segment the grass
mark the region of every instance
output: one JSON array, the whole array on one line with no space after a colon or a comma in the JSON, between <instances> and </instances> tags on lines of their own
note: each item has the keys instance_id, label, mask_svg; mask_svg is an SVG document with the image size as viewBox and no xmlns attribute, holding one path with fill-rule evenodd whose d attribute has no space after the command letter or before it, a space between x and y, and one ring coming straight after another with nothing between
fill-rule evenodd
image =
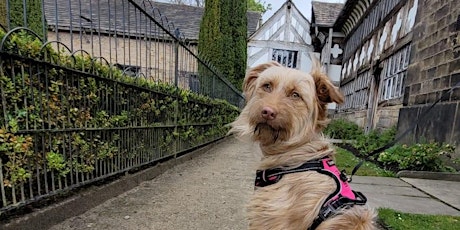
<instances>
[{"instance_id":1,"label":"grass","mask_svg":"<svg viewBox=\"0 0 460 230\"><path fill-rule=\"evenodd\" d=\"M456 230L460 229L460 216L429 215L415 214L402 213L391 209L381 208L379 211L379 218L383 223L384 221L384 225L387 229L396 230Z\"/></svg>"},{"instance_id":2,"label":"grass","mask_svg":"<svg viewBox=\"0 0 460 230\"><path fill-rule=\"evenodd\" d=\"M379 208L379 220L386 229L393 230L460 230L460 216L431 215L413 214L404 213L385 208ZM344 149L337 147L336 162L337 167L341 170L345 169L348 174L351 174L353 169L360 161L360 159L356 157L350 152ZM394 177L395 175L393 172L385 170L370 162L366 161L354 175L369 176L375 176Z\"/></svg>"},{"instance_id":3,"label":"grass","mask_svg":"<svg viewBox=\"0 0 460 230\"><path fill-rule=\"evenodd\" d=\"M348 151L344 149L336 147L337 152L335 161L338 168L341 170L345 169L348 175L350 175L354 167L362 160L358 158ZM370 162L365 161L356 173L355 175L364 176L375 176L390 177L394 177L395 175L393 172L385 170Z\"/></svg>"}]
</instances>

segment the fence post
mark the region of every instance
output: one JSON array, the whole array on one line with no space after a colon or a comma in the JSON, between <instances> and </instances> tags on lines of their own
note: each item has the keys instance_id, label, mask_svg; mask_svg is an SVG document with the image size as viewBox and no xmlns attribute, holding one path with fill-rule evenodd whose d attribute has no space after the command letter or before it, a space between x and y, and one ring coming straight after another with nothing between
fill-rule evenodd
<instances>
[{"instance_id":1,"label":"fence post","mask_svg":"<svg viewBox=\"0 0 460 230\"><path fill-rule=\"evenodd\" d=\"M179 42L177 41L175 41L175 46L174 50L175 54L174 53L175 57L175 65L174 69L175 73L175 80L174 82L176 87L178 86L179 74L178 66L179 62L179 53L178 55L179 49Z\"/></svg>"}]
</instances>

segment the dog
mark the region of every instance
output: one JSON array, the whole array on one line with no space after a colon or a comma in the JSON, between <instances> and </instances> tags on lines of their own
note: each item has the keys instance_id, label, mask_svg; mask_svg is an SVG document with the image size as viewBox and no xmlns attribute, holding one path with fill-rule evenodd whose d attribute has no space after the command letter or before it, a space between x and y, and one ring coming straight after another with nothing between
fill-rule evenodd
<instances>
[{"instance_id":1,"label":"dog","mask_svg":"<svg viewBox=\"0 0 460 230\"><path fill-rule=\"evenodd\" d=\"M250 230L303 230L310 229L325 230L352 229L361 230L376 229L375 222L376 212L365 205L366 199L361 193L351 190L348 185L347 177L336 168L333 161L335 150L321 132L327 124L327 103L343 103L344 97L317 65L310 74L282 66L278 63L273 61L250 68L247 72L243 84L243 93L247 102L240 114L231 125L230 132L241 138L250 137L252 141L258 142L263 155L256 174L255 190L247 208L247 212Z\"/></svg>"}]
</instances>

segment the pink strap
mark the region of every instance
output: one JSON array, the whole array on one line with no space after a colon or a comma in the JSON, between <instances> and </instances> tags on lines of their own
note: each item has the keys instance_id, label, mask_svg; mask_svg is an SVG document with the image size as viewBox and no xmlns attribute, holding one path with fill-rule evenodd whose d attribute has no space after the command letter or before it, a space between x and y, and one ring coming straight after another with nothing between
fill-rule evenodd
<instances>
[{"instance_id":1,"label":"pink strap","mask_svg":"<svg viewBox=\"0 0 460 230\"><path fill-rule=\"evenodd\" d=\"M340 179L340 172L336 166L333 160L329 159L324 159L322 160L324 169L334 174L340 182L341 187L340 190L340 194L344 197L346 197L352 199L356 199L356 198L351 188L348 183L349 182L345 182ZM336 196L331 199L334 200L338 199L338 196Z\"/></svg>"}]
</instances>

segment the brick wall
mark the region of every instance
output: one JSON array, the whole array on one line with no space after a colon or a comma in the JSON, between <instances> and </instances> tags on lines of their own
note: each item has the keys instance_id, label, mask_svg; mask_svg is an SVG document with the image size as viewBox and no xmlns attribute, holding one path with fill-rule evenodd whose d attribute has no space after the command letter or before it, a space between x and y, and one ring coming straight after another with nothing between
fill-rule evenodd
<instances>
[{"instance_id":1,"label":"brick wall","mask_svg":"<svg viewBox=\"0 0 460 230\"><path fill-rule=\"evenodd\" d=\"M411 60L405 85L405 93L403 101L404 106L400 111L398 125L398 132L402 132L416 122L417 118L424 114L425 110L443 94L453 87L460 79L460 9L458 5L458 0L446 0L442 1L432 0L419 1L416 23L413 32ZM448 95L421 121L415 132L412 132L405 142L434 140L441 142L448 142L457 146L457 153L460 157L460 88L456 88Z\"/></svg>"}]
</instances>

